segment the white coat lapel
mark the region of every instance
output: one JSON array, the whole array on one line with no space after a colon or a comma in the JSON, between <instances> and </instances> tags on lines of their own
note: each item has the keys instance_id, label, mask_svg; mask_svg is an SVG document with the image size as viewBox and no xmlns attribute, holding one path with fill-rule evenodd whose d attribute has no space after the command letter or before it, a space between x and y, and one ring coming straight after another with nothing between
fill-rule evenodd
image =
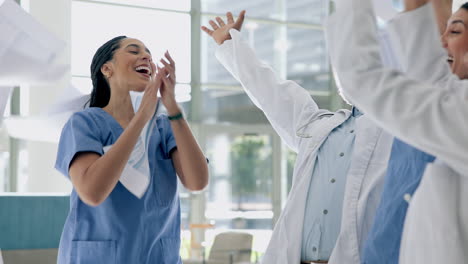
<instances>
[{"instance_id":1,"label":"white coat lapel","mask_svg":"<svg viewBox=\"0 0 468 264\"><path fill-rule=\"evenodd\" d=\"M350 117L351 112L347 110L341 110L337 112L322 111L320 115L315 116L311 122L307 123L303 122L296 134L302 138L300 143L298 159L294 172L293 184L286 204L276 225L266 252L262 261L265 264L278 263L299 263L300 261L303 225L305 206L307 196L318 149L333 129L340 125Z\"/></svg>"}]
</instances>

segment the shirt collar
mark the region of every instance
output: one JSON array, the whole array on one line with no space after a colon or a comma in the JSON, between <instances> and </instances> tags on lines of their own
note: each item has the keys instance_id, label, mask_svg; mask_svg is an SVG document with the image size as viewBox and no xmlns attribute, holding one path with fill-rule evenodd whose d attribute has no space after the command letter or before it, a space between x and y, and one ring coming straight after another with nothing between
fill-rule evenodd
<instances>
[{"instance_id":1,"label":"shirt collar","mask_svg":"<svg viewBox=\"0 0 468 264\"><path fill-rule=\"evenodd\" d=\"M360 112L358 108L354 106L352 108L352 116L357 117L361 116L362 114L363 116L362 112Z\"/></svg>"}]
</instances>

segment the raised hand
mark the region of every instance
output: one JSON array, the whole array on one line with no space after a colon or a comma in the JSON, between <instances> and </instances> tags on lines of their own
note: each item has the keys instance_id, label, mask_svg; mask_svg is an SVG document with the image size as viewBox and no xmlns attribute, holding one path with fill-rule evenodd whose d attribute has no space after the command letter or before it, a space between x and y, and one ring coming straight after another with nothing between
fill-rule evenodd
<instances>
[{"instance_id":1,"label":"raised hand","mask_svg":"<svg viewBox=\"0 0 468 264\"><path fill-rule=\"evenodd\" d=\"M169 115L176 114L180 112L180 110L176 102L175 97L175 86L176 82L175 67L175 63L167 50L164 55L166 59L162 58L160 61L165 67L158 67L158 73L161 72L161 76L162 84L160 91L161 95L161 99L164 105L168 111Z\"/></svg>"},{"instance_id":2,"label":"raised hand","mask_svg":"<svg viewBox=\"0 0 468 264\"><path fill-rule=\"evenodd\" d=\"M231 12L227 12L226 16L227 18L227 25L222 18L216 16L216 22L210 19L209 23L212 28L212 30L204 26L201 27L201 29L214 39L217 44L219 45L223 44L225 40L232 39L228 31L233 28L240 31L245 17L245 10L240 12L239 16L235 22Z\"/></svg>"}]
</instances>

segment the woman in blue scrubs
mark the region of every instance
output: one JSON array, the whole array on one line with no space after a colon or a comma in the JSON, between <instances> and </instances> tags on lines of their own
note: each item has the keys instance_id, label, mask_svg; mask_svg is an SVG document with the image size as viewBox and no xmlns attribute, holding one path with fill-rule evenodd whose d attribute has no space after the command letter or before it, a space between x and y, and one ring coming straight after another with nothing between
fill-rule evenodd
<instances>
[{"instance_id":1,"label":"woman in blue scrubs","mask_svg":"<svg viewBox=\"0 0 468 264\"><path fill-rule=\"evenodd\" d=\"M167 51L161 62L162 67L156 67L149 51L140 40L120 36L109 41L99 48L94 56L91 67L91 74L93 85L89 108L74 114L64 126L60 140L56 168L72 181L73 187L70 199L70 211L65 224L60 243L58 263L165 263L172 264L181 263L179 254L180 242L180 208L177 190L177 175L184 186L191 190L201 190L208 184L208 170L206 160L181 113L175 99L175 64ZM148 132L146 153L149 166L149 185L140 198L134 195L119 180L147 123L154 124ZM144 92L138 110L133 109L130 91ZM154 116L158 100L157 94L159 90L161 99L169 115ZM109 151L102 150L111 145Z\"/></svg>"}]
</instances>

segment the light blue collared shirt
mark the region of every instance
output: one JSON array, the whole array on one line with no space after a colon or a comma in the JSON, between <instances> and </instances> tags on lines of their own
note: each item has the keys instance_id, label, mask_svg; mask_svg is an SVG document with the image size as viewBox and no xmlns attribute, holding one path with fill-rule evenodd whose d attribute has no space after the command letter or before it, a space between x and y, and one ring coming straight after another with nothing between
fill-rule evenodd
<instances>
[{"instance_id":1,"label":"light blue collared shirt","mask_svg":"<svg viewBox=\"0 0 468 264\"><path fill-rule=\"evenodd\" d=\"M317 152L317 156L308 192L304 218L302 244L301 259L305 261L328 260L334 247L340 231L344 195L346 180L346 176L350 167L351 157L353 151L355 138L355 124L356 118L362 114L355 108L353 108L353 114L344 122L332 131Z\"/></svg>"}]
</instances>

